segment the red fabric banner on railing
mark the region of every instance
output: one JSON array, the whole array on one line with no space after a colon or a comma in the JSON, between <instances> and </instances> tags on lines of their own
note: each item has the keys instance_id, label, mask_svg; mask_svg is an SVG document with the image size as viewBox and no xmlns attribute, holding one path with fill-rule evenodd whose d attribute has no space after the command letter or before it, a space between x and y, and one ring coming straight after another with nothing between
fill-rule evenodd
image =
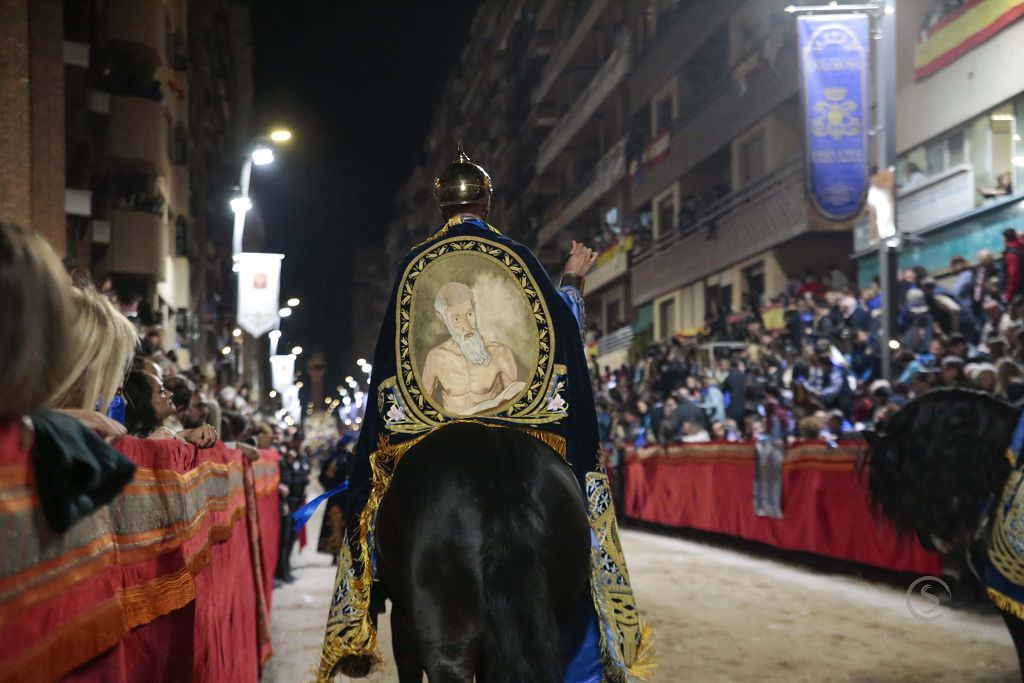
<instances>
[{"instance_id":1,"label":"red fabric banner on railing","mask_svg":"<svg viewBox=\"0 0 1024 683\"><path fill-rule=\"evenodd\" d=\"M890 525L876 518L855 467L861 443L842 441L836 449L819 442L804 442L788 449L782 466L782 520L755 514L753 502L755 451L753 443L719 444L677 444L663 450L657 447L628 451L624 474L626 516L668 526L692 528L752 540L786 550L801 551L897 571L936 574L941 572L941 556L924 550L914 539L900 537Z\"/></svg>"},{"instance_id":2,"label":"red fabric banner on railing","mask_svg":"<svg viewBox=\"0 0 1024 683\"><path fill-rule=\"evenodd\" d=\"M134 478L114 500L59 535L46 525L35 490L31 455L21 448L16 427L0 423L0 525L7 543L0 568L0 681L30 680L123 681L258 680L260 664L269 656L269 582L278 546L277 482L279 477L276 451L265 450L246 477L247 464L241 452L220 444L204 451L178 441L123 438L116 447L138 466Z\"/></svg>"}]
</instances>

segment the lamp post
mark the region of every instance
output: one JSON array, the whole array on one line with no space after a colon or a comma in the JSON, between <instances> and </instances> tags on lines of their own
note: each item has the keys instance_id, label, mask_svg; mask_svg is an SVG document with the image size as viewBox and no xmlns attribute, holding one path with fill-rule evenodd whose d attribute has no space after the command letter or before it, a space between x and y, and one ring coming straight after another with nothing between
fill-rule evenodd
<instances>
[{"instance_id":1,"label":"lamp post","mask_svg":"<svg viewBox=\"0 0 1024 683\"><path fill-rule=\"evenodd\" d=\"M253 165L262 166L271 164L274 160L274 153L271 144L284 144L290 142L293 134L287 129L274 129L268 136L254 140L252 147L246 156L241 169L239 184L239 195L230 201L230 205L234 214L234 221L232 247L233 258L242 252L242 241L246 214L252 207L250 196L250 184Z\"/></svg>"},{"instance_id":2,"label":"lamp post","mask_svg":"<svg viewBox=\"0 0 1024 683\"><path fill-rule=\"evenodd\" d=\"M273 144L288 142L292 137L290 132L285 130L273 130L268 135L252 141L242 164L239 182L239 194L228 201L234 215L232 242L232 270L239 274L236 320L251 336L240 336L237 363L239 375L253 387L255 396L264 395L259 386L261 374L258 361L259 352L254 350L253 341L278 324L279 318L269 318L277 312L280 268L279 261L284 257L279 254L243 254L243 239L246 216L253 206L250 191L253 166L266 166L274 162ZM251 282L262 282L262 285L250 285ZM270 313L266 312L268 305L273 307Z\"/></svg>"},{"instance_id":3,"label":"lamp post","mask_svg":"<svg viewBox=\"0 0 1024 683\"><path fill-rule=\"evenodd\" d=\"M784 9L789 14L842 13L867 14L871 19L877 48L875 52L875 125L871 132L875 143L875 164L878 171L892 170L896 162L896 45L895 0L873 0L867 3L843 5L834 0L827 5L790 5ZM891 233L878 242L879 276L881 283L881 310L882 318L880 346L882 376L891 380L893 372L892 354L900 346L895 337L897 304L896 300L898 257L901 241L895 206L891 213Z\"/></svg>"}]
</instances>

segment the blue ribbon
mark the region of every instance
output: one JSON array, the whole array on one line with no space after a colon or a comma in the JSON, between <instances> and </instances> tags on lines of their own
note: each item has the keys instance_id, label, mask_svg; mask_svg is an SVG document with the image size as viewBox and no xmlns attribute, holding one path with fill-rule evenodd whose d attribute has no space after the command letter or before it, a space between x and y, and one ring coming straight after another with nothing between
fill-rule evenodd
<instances>
[{"instance_id":1,"label":"blue ribbon","mask_svg":"<svg viewBox=\"0 0 1024 683\"><path fill-rule=\"evenodd\" d=\"M348 487L348 480L347 480L339 486L318 496L305 504L291 515L294 522L293 529L296 533L305 526L316 510L325 500L338 493L345 491Z\"/></svg>"}]
</instances>

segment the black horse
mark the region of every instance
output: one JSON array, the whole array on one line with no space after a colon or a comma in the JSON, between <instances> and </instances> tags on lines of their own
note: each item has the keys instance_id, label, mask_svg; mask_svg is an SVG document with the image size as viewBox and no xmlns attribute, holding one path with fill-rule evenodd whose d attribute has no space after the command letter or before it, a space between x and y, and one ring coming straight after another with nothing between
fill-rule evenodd
<instances>
[{"instance_id":1,"label":"black horse","mask_svg":"<svg viewBox=\"0 0 1024 683\"><path fill-rule=\"evenodd\" d=\"M410 449L400 461L378 513L376 543L380 579L391 597L393 650L401 683L420 682L424 671L432 683L484 681L488 683L555 682L562 679L561 645L571 627L573 612L589 592L590 528L577 480L560 456L539 440L516 430L463 422L439 430Z\"/></svg>"},{"instance_id":2,"label":"black horse","mask_svg":"<svg viewBox=\"0 0 1024 683\"><path fill-rule=\"evenodd\" d=\"M973 548L987 549L992 537L994 513L1012 468L1006 454L1020 415L1019 409L990 395L971 390L953 388L932 390L913 400L887 420L878 430L864 432L869 447L862 461L862 468L866 469L869 492L874 505L900 532L916 535L924 546L951 554L970 553ZM1014 640L1024 680L1024 623L1008 611L1000 611Z\"/></svg>"}]
</instances>

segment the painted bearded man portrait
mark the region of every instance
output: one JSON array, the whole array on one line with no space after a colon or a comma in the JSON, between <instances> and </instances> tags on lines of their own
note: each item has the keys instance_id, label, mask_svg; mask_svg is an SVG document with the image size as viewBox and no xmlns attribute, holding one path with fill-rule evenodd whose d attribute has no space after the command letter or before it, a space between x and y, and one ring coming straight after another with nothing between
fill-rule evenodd
<instances>
[{"instance_id":1,"label":"painted bearded man portrait","mask_svg":"<svg viewBox=\"0 0 1024 683\"><path fill-rule=\"evenodd\" d=\"M485 339L478 327L475 298L472 288L462 283L449 281L439 289L434 304L435 312L447 328L450 338L434 347L427 355L423 371L423 384L428 396L438 399L447 412L458 415L474 415L501 405L511 400L525 387L525 383L518 380L517 364L511 348L501 341Z\"/></svg>"}]
</instances>

